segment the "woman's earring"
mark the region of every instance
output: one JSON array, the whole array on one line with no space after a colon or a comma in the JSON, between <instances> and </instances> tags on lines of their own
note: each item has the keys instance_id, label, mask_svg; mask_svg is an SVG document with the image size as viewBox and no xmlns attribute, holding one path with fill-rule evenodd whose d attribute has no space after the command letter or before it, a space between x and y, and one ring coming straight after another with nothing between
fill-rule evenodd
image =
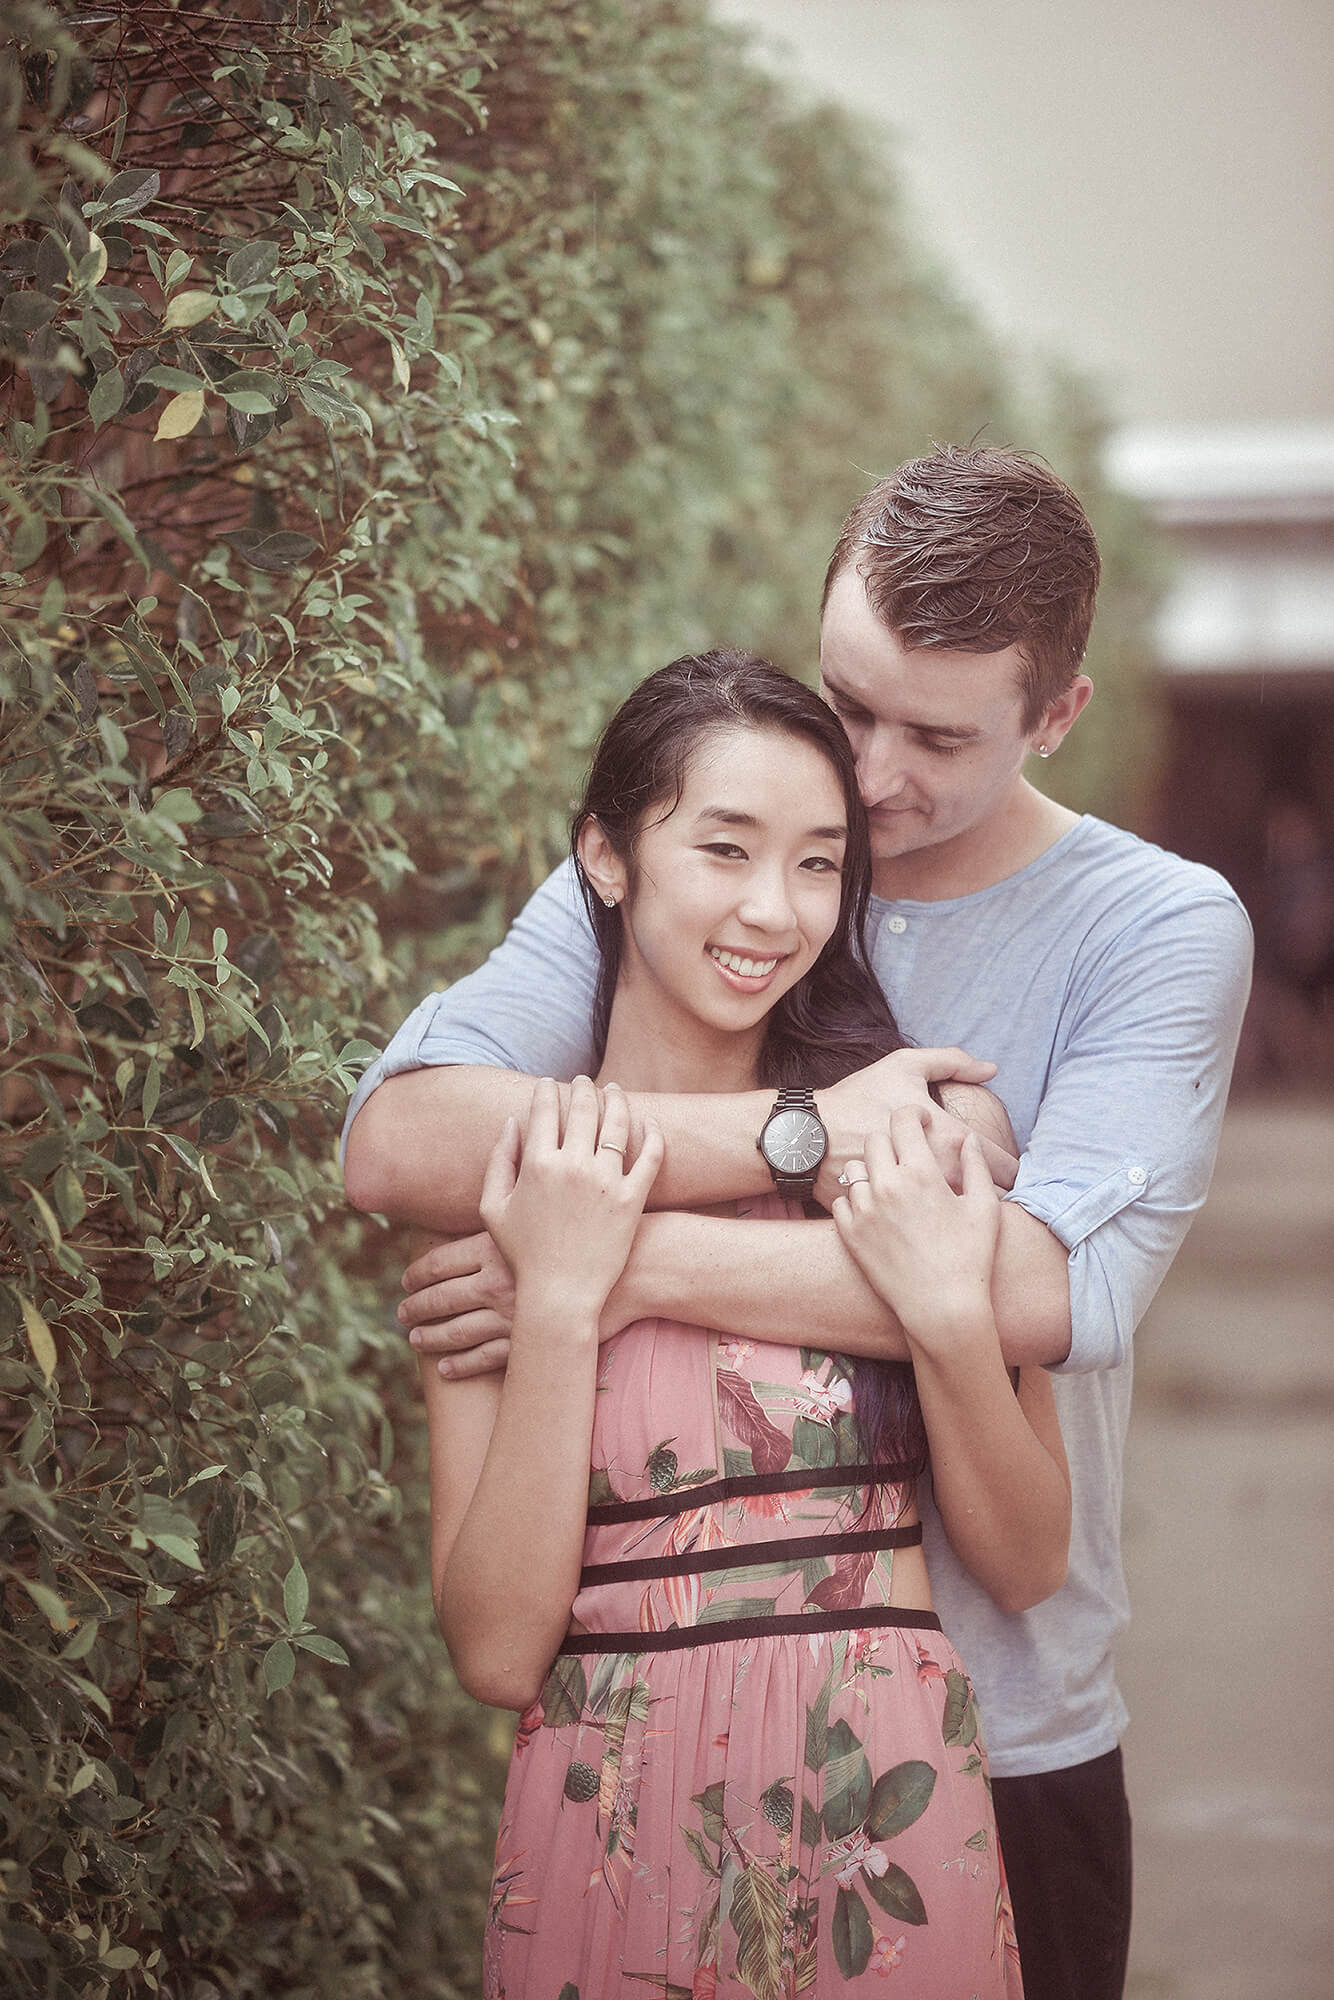
<instances>
[{"instance_id":1,"label":"woman's earring","mask_svg":"<svg viewBox=\"0 0 1334 2000\"><path fill-rule=\"evenodd\" d=\"M616 896L612 894L604 895L602 899L606 907L611 908L615 908L617 904L617 900Z\"/></svg>"}]
</instances>

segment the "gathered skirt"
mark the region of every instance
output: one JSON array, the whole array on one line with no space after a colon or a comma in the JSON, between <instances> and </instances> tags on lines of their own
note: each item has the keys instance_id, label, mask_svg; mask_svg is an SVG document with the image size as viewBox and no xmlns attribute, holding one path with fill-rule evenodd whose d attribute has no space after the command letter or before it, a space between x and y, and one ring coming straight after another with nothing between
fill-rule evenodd
<instances>
[{"instance_id":1,"label":"gathered skirt","mask_svg":"<svg viewBox=\"0 0 1334 2000\"><path fill-rule=\"evenodd\" d=\"M485 2000L779 2000L806 1993L823 2000L883 1993L895 2000L1020 2000L1022 1986L972 1691L962 1664L932 1617L851 1629L712 1637L706 1624L663 1651L565 1651L556 1660L540 1700L521 1718L507 1786L484 1950Z\"/></svg>"}]
</instances>

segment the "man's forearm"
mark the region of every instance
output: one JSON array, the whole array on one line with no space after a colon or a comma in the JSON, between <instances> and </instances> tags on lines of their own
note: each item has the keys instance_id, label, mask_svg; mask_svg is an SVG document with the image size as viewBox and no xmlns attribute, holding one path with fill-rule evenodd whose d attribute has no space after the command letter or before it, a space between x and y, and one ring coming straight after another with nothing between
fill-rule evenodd
<instances>
[{"instance_id":1,"label":"man's forearm","mask_svg":"<svg viewBox=\"0 0 1334 2000\"><path fill-rule=\"evenodd\" d=\"M623 1320L659 1314L736 1336L887 1359L908 1360L910 1350L900 1325L842 1245L832 1221L758 1222L675 1213L644 1217L627 1270L610 1303ZM1070 1345L1069 1300L1065 1250L1046 1228L1014 1203L1004 1204L992 1300L1006 1361L1011 1367L1063 1361Z\"/></svg>"},{"instance_id":2,"label":"man's forearm","mask_svg":"<svg viewBox=\"0 0 1334 2000\"><path fill-rule=\"evenodd\" d=\"M416 1070L387 1079L366 1101L348 1135L345 1168L347 1195L355 1207L435 1232L464 1235L479 1228L478 1199L488 1157L508 1116L526 1117L534 1079L499 1068L457 1065ZM630 1093L632 1152L637 1148L646 1116L656 1118L666 1139L666 1158L650 1199L657 1209L707 1206L771 1188L770 1175L754 1143L774 1094L764 1091L731 1095L658 1096Z\"/></svg>"}]
</instances>

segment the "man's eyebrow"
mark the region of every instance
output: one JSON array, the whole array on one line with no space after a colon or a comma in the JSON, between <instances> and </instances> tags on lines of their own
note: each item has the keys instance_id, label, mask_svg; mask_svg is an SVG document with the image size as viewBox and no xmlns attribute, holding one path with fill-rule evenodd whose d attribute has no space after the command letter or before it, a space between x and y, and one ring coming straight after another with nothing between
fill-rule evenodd
<instances>
[{"instance_id":1,"label":"man's eyebrow","mask_svg":"<svg viewBox=\"0 0 1334 2000\"><path fill-rule=\"evenodd\" d=\"M758 829L761 823L755 816L732 808L719 806L701 809L696 815L696 824L709 821L722 825L747 829ZM847 826L843 824L806 828L803 838L837 841L847 841Z\"/></svg>"},{"instance_id":2,"label":"man's eyebrow","mask_svg":"<svg viewBox=\"0 0 1334 2000\"><path fill-rule=\"evenodd\" d=\"M979 738L985 733L976 725L939 723L909 720L903 725L922 734L949 737L959 741L971 741ZM858 709L865 713L873 713L861 697L844 687L836 677L822 671L821 677L825 690L846 706Z\"/></svg>"}]
</instances>

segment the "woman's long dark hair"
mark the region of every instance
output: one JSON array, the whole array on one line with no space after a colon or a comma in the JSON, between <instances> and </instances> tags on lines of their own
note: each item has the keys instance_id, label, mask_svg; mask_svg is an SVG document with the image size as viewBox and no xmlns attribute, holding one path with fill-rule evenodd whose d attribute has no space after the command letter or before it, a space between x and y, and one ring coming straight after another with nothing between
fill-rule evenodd
<instances>
[{"instance_id":1,"label":"woman's long dark hair","mask_svg":"<svg viewBox=\"0 0 1334 2000\"><path fill-rule=\"evenodd\" d=\"M636 839L647 825L661 823L679 804L689 760L707 734L737 726L780 733L808 742L824 755L842 786L848 831L838 923L815 964L771 1009L759 1060L759 1081L773 1087L826 1087L905 1044L865 953L864 931L871 881L869 837L850 745L837 717L815 693L768 662L742 651L719 649L680 658L649 676L622 704L603 731L571 830L576 860L582 829L593 818L620 859L632 868ZM852 1377L860 1447L869 1461L900 1464L919 1474L927 1463L926 1443L910 1365L855 1358ZM602 1061L622 956L622 909L607 907L579 868L581 889L600 954L593 1023L596 1062Z\"/></svg>"}]
</instances>

